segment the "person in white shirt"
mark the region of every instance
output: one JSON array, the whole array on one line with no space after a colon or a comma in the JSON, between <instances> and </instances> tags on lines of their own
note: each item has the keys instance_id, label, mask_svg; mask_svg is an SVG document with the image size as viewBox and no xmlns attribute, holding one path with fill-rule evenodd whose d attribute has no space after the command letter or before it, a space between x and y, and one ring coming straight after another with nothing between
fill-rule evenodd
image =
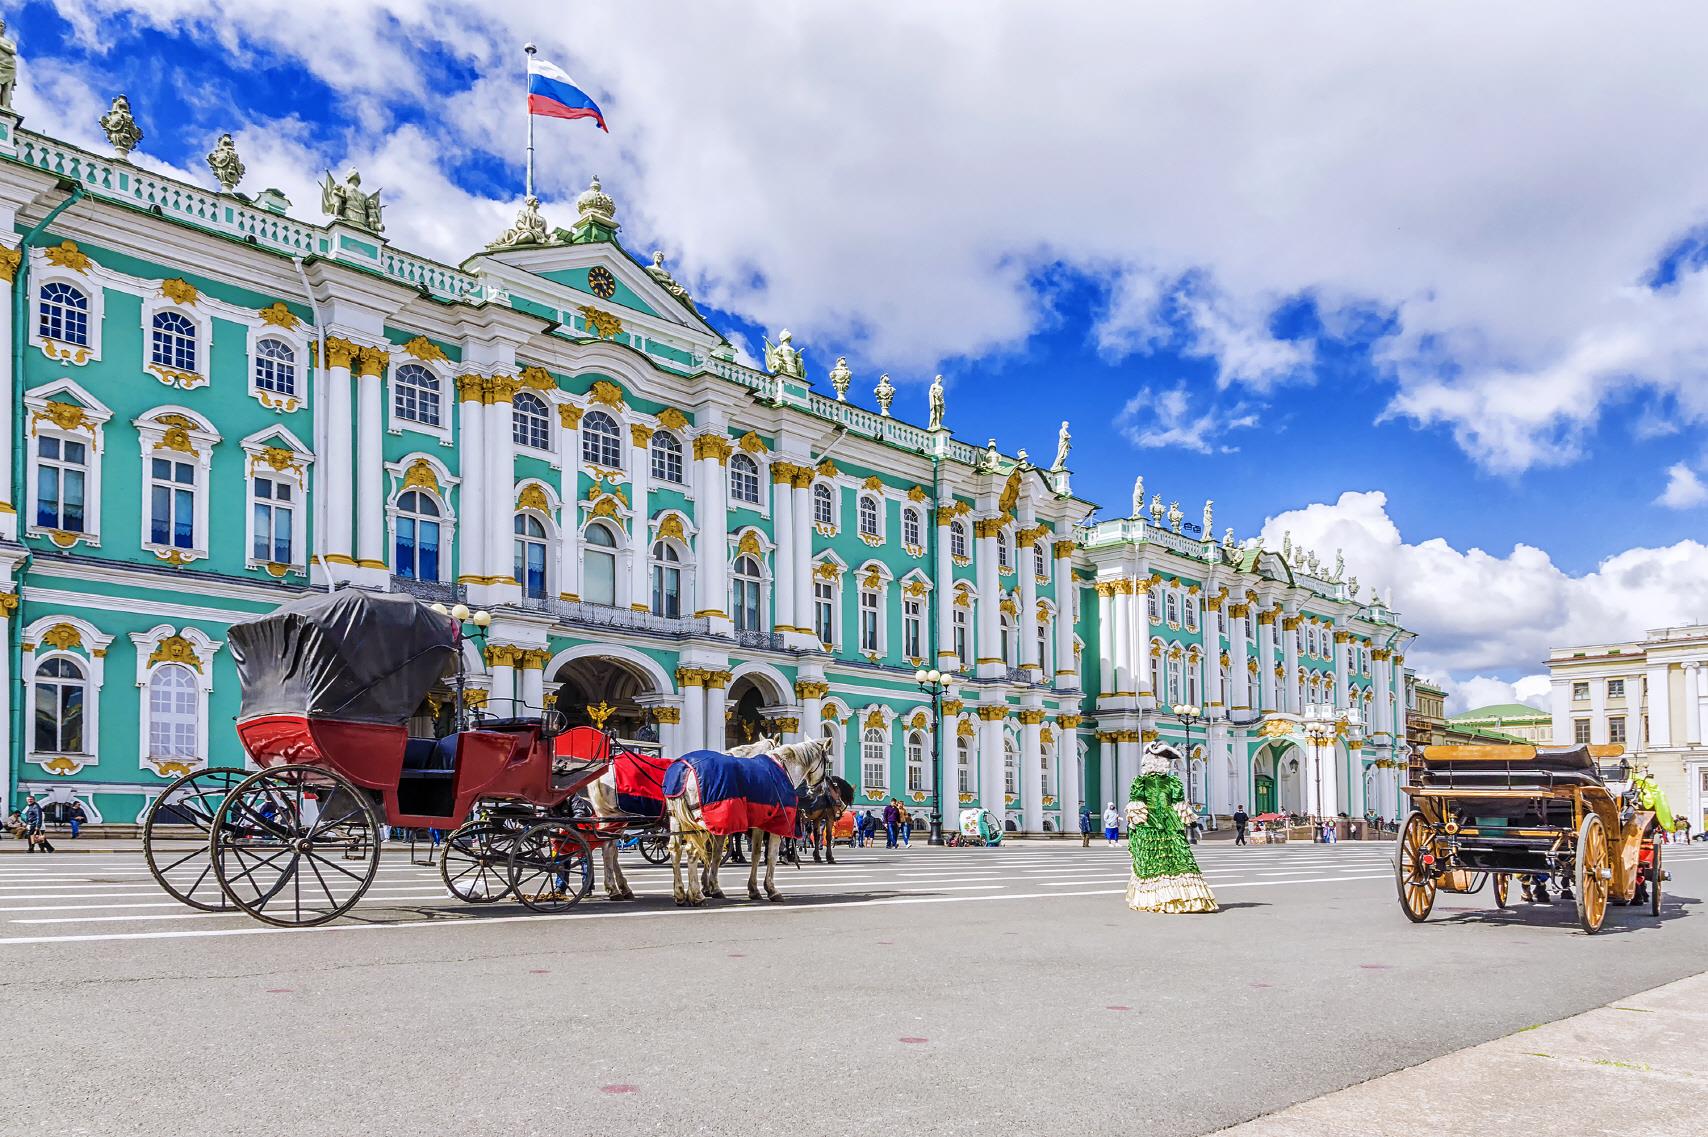
<instances>
[{"instance_id":1,"label":"person in white shirt","mask_svg":"<svg viewBox=\"0 0 1708 1137\"><path fill-rule=\"evenodd\" d=\"M1108 845L1112 847L1118 844L1120 815L1113 802L1108 802L1102 818L1105 837Z\"/></svg>"}]
</instances>

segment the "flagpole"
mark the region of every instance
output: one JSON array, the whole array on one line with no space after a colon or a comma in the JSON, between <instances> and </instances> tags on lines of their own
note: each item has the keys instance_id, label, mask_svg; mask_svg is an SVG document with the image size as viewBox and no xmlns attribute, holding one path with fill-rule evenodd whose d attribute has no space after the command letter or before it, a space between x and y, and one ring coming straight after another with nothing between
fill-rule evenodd
<instances>
[{"instance_id":1,"label":"flagpole","mask_svg":"<svg viewBox=\"0 0 1708 1137\"><path fill-rule=\"evenodd\" d=\"M525 198L532 198L534 193L534 116L530 108L527 114L527 150ZM537 50L533 43L526 43L523 50L530 60ZM527 73L525 68L525 94L527 83Z\"/></svg>"}]
</instances>

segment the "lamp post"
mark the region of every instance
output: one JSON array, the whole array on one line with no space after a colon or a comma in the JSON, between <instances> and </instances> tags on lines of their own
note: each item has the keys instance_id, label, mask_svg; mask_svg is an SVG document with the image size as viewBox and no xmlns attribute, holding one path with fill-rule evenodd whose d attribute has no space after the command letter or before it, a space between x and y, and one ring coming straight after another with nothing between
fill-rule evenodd
<instances>
[{"instance_id":1,"label":"lamp post","mask_svg":"<svg viewBox=\"0 0 1708 1137\"><path fill-rule=\"evenodd\" d=\"M915 674L916 685L932 698L934 715L932 780L933 784L933 807L929 829L928 844L938 846L944 845L943 830L942 789L943 783L941 771L944 725L942 719L942 705L944 693L952 679L936 669L928 670L920 669Z\"/></svg>"},{"instance_id":2,"label":"lamp post","mask_svg":"<svg viewBox=\"0 0 1708 1137\"><path fill-rule=\"evenodd\" d=\"M433 611L451 618L457 623L459 639L473 638L484 645L487 630L493 620L489 611L483 610L471 611L466 604L459 602L448 608L442 603L435 603L430 606ZM459 649L456 679L456 727L459 732L470 728L465 700L466 682L466 661ZM468 631L471 624L474 628L473 632Z\"/></svg>"},{"instance_id":3,"label":"lamp post","mask_svg":"<svg viewBox=\"0 0 1708 1137\"><path fill-rule=\"evenodd\" d=\"M1192 726L1203 718L1202 708L1192 704L1174 704L1170 709L1172 715L1184 728L1186 740L1185 764L1186 772L1185 786L1187 803L1196 811L1192 766Z\"/></svg>"}]
</instances>

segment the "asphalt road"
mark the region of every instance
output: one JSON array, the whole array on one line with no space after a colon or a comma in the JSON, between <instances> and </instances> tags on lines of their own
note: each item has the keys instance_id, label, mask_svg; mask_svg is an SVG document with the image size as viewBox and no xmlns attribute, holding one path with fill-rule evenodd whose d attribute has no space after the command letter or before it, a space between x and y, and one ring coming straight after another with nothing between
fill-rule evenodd
<instances>
[{"instance_id":1,"label":"asphalt road","mask_svg":"<svg viewBox=\"0 0 1708 1137\"><path fill-rule=\"evenodd\" d=\"M0 1072L0 1133L183 1134L752 1134L955 1133L1198 1134L1701 971L1708 946L1708 848L1676 852L1663 920L1615 907L1601 936L1579 934L1570 905L1497 912L1489 896L1441 897L1428 924L1410 925L1397 907L1385 846L1201 847L1201 859L1225 909L1215 916L1145 916L1125 910L1122 851L1036 842L995 849L850 850L838 867L779 868L786 905L731 901L686 911L670 903L667 870L636 870L637 905L590 900L562 917L529 916L511 904L476 909L447 900L434 872L393 857L355 916L317 931L266 931L241 916L188 912L159 892L137 856L0 857ZM746 881L726 870L725 889L742 896Z\"/></svg>"}]
</instances>

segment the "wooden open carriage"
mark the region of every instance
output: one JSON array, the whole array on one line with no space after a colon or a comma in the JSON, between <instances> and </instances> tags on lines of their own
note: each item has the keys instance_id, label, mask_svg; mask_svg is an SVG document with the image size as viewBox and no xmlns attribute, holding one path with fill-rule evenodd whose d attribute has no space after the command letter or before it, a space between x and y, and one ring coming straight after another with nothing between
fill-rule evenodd
<instances>
[{"instance_id":1,"label":"wooden open carriage","mask_svg":"<svg viewBox=\"0 0 1708 1137\"><path fill-rule=\"evenodd\" d=\"M183 777L163 791L144 819L144 847L150 869L169 894L207 911L236 907L265 922L285 926L322 924L350 910L374 884L380 867L380 824L449 831L438 864L446 888L466 902L490 902L511 893L535 911L560 911L592 890L592 851L610 833L570 807L573 796L605 771L611 751L569 757L557 752L555 714L481 719L470 728L437 739L410 738L406 724L431 689L458 670L463 648L460 622L408 596L347 590L293 600L271 614L233 625L228 636L243 693L237 732L253 768L211 768ZM186 850L166 838L185 829L201 838Z\"/></svg>"},{"instance_id":2,"label":"wooden open carriage","mask_svg":"<svg viewBox=\"0 0 1708 1137\"><path fill-rule=\"evenodd\" d=\"M1472 894L1491 882L1497 906L1507 907L1510 879L1519 877L1527 892L1549 879L1574 894L1580 926L1589 934L1601 930L1610 903L1627 904L1646 898L1652 915L1660 915L1662 881L1662 836L1653 812L1638 807L1626 766L1604 774L1601 763L1622 756L1623 747L1589 746L1544 750L1524 745L1426 746L1411 767L1410 784L1403 787L1415 806L1401 827L1394 857L1400 906L1414 923L1427 919L1438 891Z\"/></svg>"}]
</instances>

